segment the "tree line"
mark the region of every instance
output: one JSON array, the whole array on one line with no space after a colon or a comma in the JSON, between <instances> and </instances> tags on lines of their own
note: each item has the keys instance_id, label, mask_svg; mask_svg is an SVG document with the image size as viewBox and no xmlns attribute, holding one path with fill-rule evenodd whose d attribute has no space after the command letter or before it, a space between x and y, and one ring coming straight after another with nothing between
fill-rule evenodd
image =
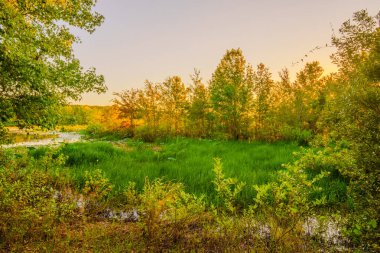
<instances>
[{"instance_id":1,"label":"tree line","mask_svg":"<svg viewBox=\"0 0 380 253\"><path fill-rule=\"evenodd\" d=\"M274 81L271 72L265 64L261 63L254 68L246 60L241 49L228 49L208 82L203 81L197 69L191 76L191 84L187 86L178 75L169 77L161 83L154 83L147 80L143 89L130 89L115 93L116 97L113 101L119 116L123 121L123 126L129 129L132 134L143 129L154 135L164 132L171 135L181 135L205 138L216 137L228 139L249 139L272 140L305 136L318 131L317 123L333 85L333 76L323 76L323 69L318 62L307 63L302 70L297 73L296 81L291 82L287 68L279 72L280 81Z\"/></svg>"}]
</instances>

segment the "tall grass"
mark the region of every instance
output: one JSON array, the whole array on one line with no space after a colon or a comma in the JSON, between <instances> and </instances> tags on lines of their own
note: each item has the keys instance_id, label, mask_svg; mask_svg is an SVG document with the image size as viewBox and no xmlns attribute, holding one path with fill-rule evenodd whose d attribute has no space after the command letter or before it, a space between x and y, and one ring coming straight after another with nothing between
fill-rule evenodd
<instances>
[{"instance_id":1,"label":"tall grass","mask_svg":"<svg viewBox=\"0 0 380 253\"><path fill-rule=\"evenodd\" d=\"M314 185L300 170L309 166L291 165L285 167L289 173L276 173L277 164L292 159L291 152L298 147L289 143L279 143L271 144L177 139L165 143L151 144L128 141L67 144L59 149L45 147L36 149L30 148L0 150L0 189L0 198L3 203L0 207L0 251L8 252L19 251L85 251L108 252L131 251L157 252L166 251L209 251L302 252L315 252L323 250L335 252L335 245L319 236L305 234L303 226L306 218L314 217L315 206L308 194ZM165 176L167 180L180 181L188 186L160 180L146 180L142 191L138 194L130 184L122 199L109 194L113 187L98 169L103 170L106 175L120 190L130 181L142 183L147 175L151 178ZM246 205L254 198L250 185L275 179L273 174L278 174L278 180L284 180L258 190L260 197L254 208L248 208L240 213L239 204ZM119 220L117 216L112 218L107 214L117 212L120 208L127 211L133 207L139 218ZM240 192L240 184L229 177L236 177L247 183L246 192L236 201L235 195ZM190 192L207 195L208 203L187 193ZM218 159L214 162L216 156L225 160L222 170ZM82 185L82 189L75 189L72 179ZM206 204L217 203L217 209ZM56 151L66 155L66 160ZM64 161L67 168L62 170Z\"/></svg>"},{"instance_id":2,"label":"tall grass","mask_svg":"<svg viewBox=\"0 0 380 253\"><path fill-rule=\"evenodd\" d=\"M130 180L135 182L138 189L142 189L146 176L150 179L161 178L165 180L184 183L187 192L205 196L208 201L216 201L216 193L212 183L214 176L212 171L214 158L219 157L223 163L223 170L227 177L232 177L245 182L247 185L238 197L240 204L245 205L251 202L254 192L251 185L265 183L274 179L276 170L281 169L281 164L289 162L293 159L292 153L299 149L296 144L281 142L276 143L220 141L177 138L163 143L156 143L152 144L130 141L112 143L106 142L101 142L66 144L60 151L68 157L67 163L74 179L79 185L83 185L83 176L85 171L91 171L97 169L101 169L114 185L116 191L124 189Z\"/></svg>"}]
</instances>

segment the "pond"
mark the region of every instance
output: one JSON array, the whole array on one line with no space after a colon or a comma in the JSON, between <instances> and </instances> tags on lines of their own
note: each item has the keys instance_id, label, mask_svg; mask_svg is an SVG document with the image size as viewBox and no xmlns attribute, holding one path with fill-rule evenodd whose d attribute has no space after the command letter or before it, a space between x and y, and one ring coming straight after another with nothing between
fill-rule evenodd
<instances>
[{"instance_id":1,"label":"pond","mask_svg":"<svg viewBox=\"0 0 380 253\"><path fill-rule=\"evenodd\" d=\"M81 135L76 132L59 132L54 131L50 132L42 133L18 134L14 135L12 139L15 143L2 145L0 146L4 148L23 147L32 147L50 145L58 145L62 143L70 143L77 142L81 139Z\"/></svg>"}]
</instances>

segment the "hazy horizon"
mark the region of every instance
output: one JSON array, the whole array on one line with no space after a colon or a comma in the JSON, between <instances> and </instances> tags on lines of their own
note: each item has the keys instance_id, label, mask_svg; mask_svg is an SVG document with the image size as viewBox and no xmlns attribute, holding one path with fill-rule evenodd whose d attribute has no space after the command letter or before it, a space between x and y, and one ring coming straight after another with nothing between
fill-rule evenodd
<instances>
[{"instance_id":1,"label":"hazy horizon","mask_svg":"<svg viewBox=\"0 0 380 253\"><path fill-rule=\"evenodd\" d=\"M199 69L204 81L208 81L227 49L241 48L247 61L254 66L262 62L269 67L274 79L277 79L277 73L283 68L287 67L293 77L305 62L319 60L327 73L336 69L328 57L334 50L330 48L323 48L309 55L310 50L317 46L323 46L329 43L334 30L336 34L341 24L352 16L355 11L367 9L370 15L376 15L379 10L378 1L337 0L312 2L306 1L272 1L260 2L244 0L234 1L219 0L189 1L166 0L158 2L145 0L135 1L111 1L100 0L95 9L105 16L105 22L91 35L81 31L74 31L83 42L74 46L75 54L85 68L93 66L97 69L97 73L104 75L108 89L107 94L86 94L81 101L72 104L101 105L109 105L114 93L131 88L140 88L144 86L144 81L163 82L167 77L175 75L181 76L187 85L190 81L189 76L195 68ZM292 65L295 61L300 63Z\"/></svg>"}]
</instances>

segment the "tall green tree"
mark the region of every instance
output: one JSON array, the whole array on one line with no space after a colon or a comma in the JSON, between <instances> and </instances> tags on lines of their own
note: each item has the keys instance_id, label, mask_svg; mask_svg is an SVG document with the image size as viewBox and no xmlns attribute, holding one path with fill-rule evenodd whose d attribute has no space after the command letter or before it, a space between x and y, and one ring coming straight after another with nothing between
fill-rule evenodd
<instances>
[{"instance_id":1,"label":"tall green tree","mask_svg":"<svg viewBox=\"0 0 380 253\"><path fill-rule=\"evenodd\" d=\"M178 134L183 131L185 122L187 109L188 105L188 91L185 86L182 80L179 76L168 77L162 84L161 89L161 100L163 104L164 112L164 117L165 117L168 129L171 133L174 129L174 134Z\"/></svg>"},{"instance_id":2,"label":"tall green tree","mask_svg":"<svg viewBox=\"0 0 380 253\"><path fill-rule=\"evenodd\" d=\"M350 233L353 242L366 252L378 252L380 248L380 215L380 133L380 27L376 28L376 19L370 16L366 10L355 12L353 18L343 23L338 35L332 37L332 44L337 47L337 51L332 57L339 66L339 71L336 81L336 90L329 100L326 109L324 123L331 128L330 137L337 142L349 143L349 153L353 159L352 163L338 170L346 179L348 183L348 196L350 209L347 229Z\"/></svg>"},{"instance_id":3,"label":"tall green tree","mask_svg":"<svg viewBox=\"0 0 380 253\"><path fill-rule=\"evenodd\" d=\"M202 81L199 71L195 70L195 73L191 76L192 82L189 93L190 93L189 99L190 103L188 110L189 131L191 132L191 135L199 137L206 137L209 133L210 127L209 123L210 119L211 109L209 97L208 90L204 83Z\"/></svg>"},{"instance_id":4,"label":"tall green tree","mask_svg":"<svg viewBox=\"0 0 380 253\"><path fill-rule=\"evenodd\" d=\"M142 113L146 126L156 134L159 127L160 121L162 115L161 92L161 84L151 82L147 80L145 82L145 87L140 99L141 103L141 107Z\"/></svg>"},{"instance_id":5,"label":"tall green tree","mask_svg":"<svg viewBox=\"0 0 380 253\"><path fill-rule=\"evenodd\" d=\"M276 131L274 138L282 137L282 131L287 127L293 124L294 120L293 111L293 84L290 79L290 75L288 69L285 68L279 72L279 81L275 82L271 94L273 106L272 104L272 108L274 120L274 126Z\"/></svg>"},{"instance_id":6,"label":"tall green tree","mask_svg":"<svg viewBox=\"0 0 380 253\"><path fill-rule=\"evenodd\" d=\"M258 66L253 78L254 82L253 90L255 97L254 103L255 115L255 132L256 138L262 138L263 136L260 137L259 134L260 129L266 128L268 130L269 126L265 124L268 118L269 111L270 105L270 94L272 87L273 89L274 82L272 79L272 75L267 67L261 62Z\"/></svg>"},{"instance_id":7,"label":"tall green tree","mask_svg":"<svg viewBox=\"0 0 380 253\"><path fill-rule=\"evenodd\" d=\"M377 44L377 33L375 32L376 24L376 19L370 16L366 10L362 10L354 13L353 18L348 20L343 23L339 30L339 34L332 37L332 45L336 47L337 50L331 57L334 63L338 65L340 72L345 74L346 76L358 70L358 65L367 60L370 53L373 52Z\"/></svg>"},{"instance_id":8,"label":"tall green tree","mask_svg":"<svg viewBox=\"0 0 380 253\"><path fill-rule=\"evenodd\" d=\"M71 99L75 100L79 99L82 93L91 91L102 92L106 90L103 76L96 74L94 68L84 70L79 61L74 55L72 45L80 40L70 32L69 26L79 28L91 33L103 22L103 16L93 11L96 0L49 0L45 1L33 0L0 0L0 107L1 123L13 118L19 126L24 127L35 125L50 127L57 121L54 117L57 106Z\"/></svg>"},{"instance_id":9,"label":"tall green tree","mask_svg":"<svg viewBox=\"0 0 380 253\"><path fill-rule=\"evenodd\" d=\"M228 134L229 138L237 139L248 135L248 127L251 120L250 114L251 108L253 81L253 70L246 62L241 49L232 49L227 51L212 76L210 84L210 93L211 101L219 126L224 133Z\"/></svg>"},{"instance_id":10,"label":"tall green tree","mask_svg":"<svg viewBox=\"0 0 380 253\"><path fill-rule=\"evenodd\" d=\"M321 67L319 62L315 61L310 63L306 63L303 69L297 73L296 80L294 84L294 98L295 114L297 125L295 126L301 129L305 129L316 130L316 123L321 110L322 110L324 103L324 95L323 90L325 82L322 77L323 72L323 68Z\"/></svg>"}]
</instances>

